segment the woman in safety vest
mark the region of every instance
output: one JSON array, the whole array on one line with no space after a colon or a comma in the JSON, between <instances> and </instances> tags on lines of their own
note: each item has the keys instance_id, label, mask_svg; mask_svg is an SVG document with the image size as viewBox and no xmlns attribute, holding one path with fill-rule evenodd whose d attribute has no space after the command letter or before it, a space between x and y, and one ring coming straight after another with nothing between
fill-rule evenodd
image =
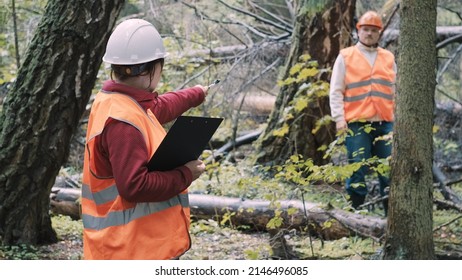
<instances>
[{"instance_id":1,"label":"woman in safety vest","mask_svg":"<svg viewBox=\"0 0 462 280\"><path fill-rule=\"evenodd\" d=\"M195 160L172 170L161 172L149 172L146 165L166 134L162 124L172 121L190 108L197 106L204 101L209 87L199 85L175 92L170 92L160 95L154 91L160 80L166 54L162 39L154 26L145 20L137 19L130 19L119 24L110 36L103 61L111 65L111 80L105 82L93 103L88 123L84 161L82 196L82 218L84 226L84 259L177 259L191 247L189 232L190 216L187 187L206 170L203 161Z\"/></svg>"},{"instance_id":2,"label":"woman in safety vest","mask_svg":"<svg viewBox=\"0 0 462 280\"><path fill-rule=\"evenodd\" d=\"M332 116L336 123L336 128L339 133L350 130L345 139L349 163L360 162L374 156L382 159L391 156L391 143L385 140L384 136L391 135L393 129L394 113L394 102L396 71L394 55L390 52L377 46L381 31L383 27L381 18L376 12L368 11L360 19L357 24L359 42L355 45L341 50L334 64L330 85L330 104ZM357 209L363 204L368 191L365 182L365 177L368 169L364 165L347 178L346 189L353 208ZM389 176L384 174L378 174L380 187L380 195L385 196L389 185ZM388 200L384 200L385 215L387 214Z\"/></svg>"}]
</instances>

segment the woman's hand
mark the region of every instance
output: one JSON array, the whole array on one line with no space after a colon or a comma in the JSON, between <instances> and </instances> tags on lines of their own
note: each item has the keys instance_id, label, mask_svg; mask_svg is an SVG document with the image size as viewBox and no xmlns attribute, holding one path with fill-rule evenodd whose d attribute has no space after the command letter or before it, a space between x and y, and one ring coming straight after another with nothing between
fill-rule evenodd
<instances>
[{"instance_id":1,"label":"woman's hand","mask_svg":"<svg viewBox=\"0 0 462 280\"><path fill-rule=\"evenodd\" d=\"M197 87L201 88L205 95L206 96L207 96L209 88L209 86L198 85L194 86Z\"/></svg>"},{"instance_id":2,"label":"woman's hand","mask_svg":"<svg viewBox=\"0 0 462 280\"><path fill-rule=\"evenodd\" d=\"M205 164L200 160L194 160L185 164L185 166L189 168L191 170L193 181L197 179L205 170Z\"/></svg>"}]
</instances>

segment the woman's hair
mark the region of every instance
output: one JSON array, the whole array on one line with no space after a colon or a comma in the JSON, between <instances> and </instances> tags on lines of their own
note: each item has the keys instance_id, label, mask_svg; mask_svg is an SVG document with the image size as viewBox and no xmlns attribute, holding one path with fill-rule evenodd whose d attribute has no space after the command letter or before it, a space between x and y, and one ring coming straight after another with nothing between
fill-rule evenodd
<instances>
[{"instance_id":1,"label":"woman's hair","mask_svg":"<svg viewBox=\"0 0 462 280\"><path fill-rule=\"evenodd\" d=\"M152 76L152 74L155 70L156 65L160 64L161 70L162 70L164 63L164 57L156 60L144 63L132 65L119 65L111 64L111 79L114 79L113 74L118 80L122 81L126 80L131 77L146 75Z\"/></svg>"}]
</instances>

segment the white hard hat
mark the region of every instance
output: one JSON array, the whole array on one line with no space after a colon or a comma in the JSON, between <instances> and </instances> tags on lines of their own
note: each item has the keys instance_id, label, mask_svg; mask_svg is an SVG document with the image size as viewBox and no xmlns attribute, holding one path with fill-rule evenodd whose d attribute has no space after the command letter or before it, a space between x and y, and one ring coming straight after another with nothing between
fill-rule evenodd
<instances>
[{"instance_id":1,"label":"white hard hat","mask_svg":"<svg viewBox=\"0 0 462 280\"><path fill-rule=\"evenodd\" d=\"M156 28L150 23L141 19L131 19L124 21L117 26L109 38L106 48L106 52L102 60L107 63L119 65L131 65L144 63L166 57L167 56L162 39Z\"/></svg>"}]
</instances>

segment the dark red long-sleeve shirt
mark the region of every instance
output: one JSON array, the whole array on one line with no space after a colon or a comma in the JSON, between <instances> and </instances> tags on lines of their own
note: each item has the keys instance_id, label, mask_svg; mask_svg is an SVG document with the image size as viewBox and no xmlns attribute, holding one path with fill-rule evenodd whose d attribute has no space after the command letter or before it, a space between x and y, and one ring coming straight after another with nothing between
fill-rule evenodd
<instances>
[{"instance_id":1,"label":"dark red long-sleeve shirt","mask_svg":"<svg viewBox=\"0 0 462 280\"><path fill-rule=\"evenodd\" d=\"M185 165L170 171L160 172L148 172L147 165L149 156L145 141L140 131L134 127L124 122L112 120L105 128L100 136L95 139L95 146L99 152L95 159L102 176L114 177L120 195L129 202L157 202L166 200L180 193L192 183L192 173ZM149 107L162 125L175 119L190 108L200 105L205 100L205 95L201 87L196 87L185 89L175 92L169 92L161 95L114 82L111 80L104 83L103 90L122 93L134 98L146 111Z\"/></svg>"}]
</instances>

